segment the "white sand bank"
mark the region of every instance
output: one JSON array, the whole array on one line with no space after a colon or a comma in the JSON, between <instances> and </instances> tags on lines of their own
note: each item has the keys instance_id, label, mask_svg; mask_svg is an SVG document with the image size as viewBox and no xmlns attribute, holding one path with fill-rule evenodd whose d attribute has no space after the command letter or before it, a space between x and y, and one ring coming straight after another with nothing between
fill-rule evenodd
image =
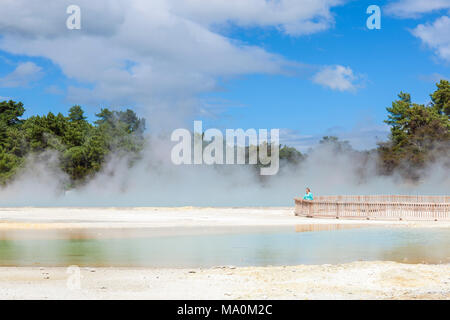
<instances>
[{"instance_id":1,"label":"white sand bank","mask_svg":"<svg viewBox=\"0 0 450 320\"><path fill-rule=\"evenodd\" d=\"M200 208L192 207L170 208L149 208L0 208L0 229L27 229L68 228L145 228L178 227L255 226L291 226L309 224L366 224L370 225L385 224L400 226L419 227L450 227L450 221L394 221L315 219L296 217L291 207L267 208Z\"/></svg>"},{"instance_id":2,"label":"white sand bank","mask_svg":"<svg viewBox=\"0 0 450 320\"><path fill-rule=\"evenodd\" d=\"M68 275L65 268L50 268L0 267L0 299L450 299L450 265L411 265L388 262L355 262L350 264L310 266L266 267L191 269L140 269L118 268L81 268L81 289L70 290L67 285Z\"/></svg>"}]
</instances>

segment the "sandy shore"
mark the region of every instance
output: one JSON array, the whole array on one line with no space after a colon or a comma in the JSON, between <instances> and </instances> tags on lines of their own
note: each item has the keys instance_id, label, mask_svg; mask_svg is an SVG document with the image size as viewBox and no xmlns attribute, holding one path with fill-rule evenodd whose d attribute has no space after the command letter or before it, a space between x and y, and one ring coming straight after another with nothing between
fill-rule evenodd
<instances>
[{"instance_id":1,"label":"sandy shore","mask_svg":"<svg viewBox=\"0 0 450 320\"><path fill-rule=\"evenodd\" d=\"M411 265L388 262L356 262L340 265L270 267L222 268L200 269L140 269L118 268L81 268L81 280L79 289L67 285L69 275L64 268L0 268L0 299L450 299L450 265Z\"/></svg>"},{"instance_id":2,"label":"sandy shore","mask_svg":"<svg viewBox=\"0 0 450 320\"><path fill-rule=\"evenodd\" d=\"M0 230L13 229L50 229L81 228L85 229L92 228L163 228L186 227L222 227L245 226L280 226L344 224L384 225L418 227L443 227L450 228L450 221L392 221L319 219L302 218L294 216L292 207L262 208L197 208L191 207L169 208L149 208L0 208Z\"/></svg>"},{"instance_id":3,"label":"sandy shore","mask_svg":"<svg viewBox=\"0 0 450 320\"><path fill-rule=\"evenodd\" d=\"M280 267L243 267L236 268L224 267L201 269L103 268L81 268L81 289L70 290L67 285L69 275L66 268L56 267L0 267L0 299L234 299L450 299L450 265L405 264L375 261L333 265L292 266ZM292 208L190 208L0 208L0 233L18 232L24 235L48 234L52 231L83 230L132 230L135 236L137 230L148 228L162 232L178 232L192 228L199 230L207 227L213 229L252 226L295 226L303 231L327 229L330 224L345 227L353 225L388 225L393 227L450 228L450 222L370 221L313 219L294 217Z\"/></svg>"}]
</instances>

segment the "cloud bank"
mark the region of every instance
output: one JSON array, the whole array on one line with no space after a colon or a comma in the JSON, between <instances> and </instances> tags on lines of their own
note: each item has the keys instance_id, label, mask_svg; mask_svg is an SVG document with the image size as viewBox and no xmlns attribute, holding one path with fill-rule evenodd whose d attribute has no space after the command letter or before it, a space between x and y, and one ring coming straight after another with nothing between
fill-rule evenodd
<instances>
[{"instance_id":1,"label":"cloud bank","mask_svg":"<svg viewBox=\"0 0 450 320\"><path fill-rule=\"evenodd\" d=\"M412 32L414 36L418 37L422 42L424 44L433 50L437 56L447 62L450 62L450 17L446 16L442 16L432 23L422 24L418 25Z\"/></svg>"},{"instance_id":2,"label":"cloud bank","mask_svg":"<svg viewBox=\"0 0 450 320\"><path fill-rule=\"evenodd\" d=\"M445 62L450 62L450 19L447 15L443 15L434 21L419 25L411 31L413 35L421 40L423 44L433 50L436 55ZM426 14L437 13L450 10L450 0L430 0L426 1L418 0L401 0L389 4L385 6L385 12L399 18L418 18Z\"/></svg>"},{"instance_id":3,"label":"cloud bank","mask_svg":"<svg viewBox=\"0 0 450 320\"><path fill-rule=\"evenodd\" d=\"M189 1L173 0L80 0L76 3L81 9L81 30L68 30L65 23L67 18L66 9L74 1L66 0L48 0L44 6L41 1L13 0L3 0L0 27L0 49L13 54L47 58L59 67L65 76L76 82L67 88L67 98L70 103L89 105L136 105L151 111L150 125L156 126L171 113L177 113L181 119L200 111L198 94L216 90L224 79L251 74L296 74L303 65L257 46L243 43L227 36L227 29L230 25L246 28L272 28L290 36L298 36L322 31L333 26L334 21L331 9L344 2L337 0L281 0L277 1L255 0L246 1L232 0ZM182 125L175 118L173 126Z\"/></svg>"},{"instance_id":4,"label":"cloud bank","mask_svg":"<svg viewBox=\"0 0 450 320\"><path fill-rule=\"evenodd\" d=\"M15 70L0 79L0 87L10 88L19 87L25 87L29 86L31 82L38 80L42 77L44 73L41 67L37 66L34 62L24 62L23 63L19 63Z\"/></svg>"},{"instance_id":5,"label":"cloud bank","mask_svg":"<svg viewBox=\"0 0 450 320\"><path fill-rule=\"evenodd\" d=\"M425 1L421 0L399 0L391 3L385 6L386 13L399 17L404 18L416 18L423 14L437 11L445 9L450 9L450 2L447 0L429 0Z\"/></svg>"}]
</instances>

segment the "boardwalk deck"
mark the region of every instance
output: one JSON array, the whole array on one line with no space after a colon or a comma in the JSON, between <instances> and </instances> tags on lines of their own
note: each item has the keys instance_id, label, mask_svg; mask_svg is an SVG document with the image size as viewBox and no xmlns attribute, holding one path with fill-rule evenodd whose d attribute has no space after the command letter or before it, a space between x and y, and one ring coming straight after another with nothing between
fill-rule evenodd
<instances>
[{"instance_id":1,"label":"boardwalk deck","mask_svg":"<svg viewBox=\"0 0 450 320\"><path fill-rule=\"evenodd\" d=\"M416 196L394 195L378 195L374 196L319 196L314 201L310 201L297 198L295 200L295 215L300 216L322 218L352 219L401 220L428 220L432 221L445 220L450 220L450 196Z\"/></svg>"}]
</instances>

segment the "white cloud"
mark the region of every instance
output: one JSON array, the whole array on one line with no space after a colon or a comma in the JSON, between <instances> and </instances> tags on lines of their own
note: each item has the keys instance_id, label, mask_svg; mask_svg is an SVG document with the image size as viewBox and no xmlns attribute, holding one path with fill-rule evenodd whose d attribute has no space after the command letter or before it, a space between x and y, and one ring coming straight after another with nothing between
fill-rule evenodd
<instances>
[{"instance_id":1,"label":"white cloud","mask_svg":"<svg viewBox=\"0 0 450 320\"><path fill-rule=\"evenodd\" d=\"M25 62L23 63L19 63L15 70L8 74L2 78L0 78L0 87L5 87L10 88L15 87L28 86L32 82L37 80L43 76L42 68L38 66L32 62Z\"/></svg>"},{"instance_id":2,"label":"white cloud","mask_svg":"<svg viewBox=\"0 0 450 320\"><path fill-rule=\"evenodd\" d=\"M445 61L450 61L450 20L447 15L443 15L432 23L430 22L418 25L412 32L413 35L421 39L424 44L433 50L437 56ZM424 14L446 10L450 10L450 0L429 0L425 1L421 0L400 0L386 6L385 9L386 13L402 18L417 18Z\"/></svg>"},{"instance_id":3,"label":"white cloud","mask_svg":"<svg viewBox=\"0 0 450 320\"><path fill-rule=\"evenodd\" d=\"M212 0L208 1L198 0L175 0L170 2L172 3L171 11L175 12L206 25L225 23L232 23L244 27L276 27L286 34L297 36L299 35L315 33L330 28L334 23L334 19L330 11L330 7L339 5L345 2L344 0L281 0L277 1L257 0Z\"/></svg>"},{"instance_id":4,"label":"white cloud","mask_svg":"<svg viewBox=\"0 0 450 320\"><path fill-rule=\"evenodd\" d=\"M207 1L193 0L144 0L80 0L76 2L81 8L81 30L67 30L65 21L68 16L65 9L73 0L49 0L44 7L41 3L24 0L2 0L2 18L0 22L0 49L15 54L44 57L59 66L64 74L79 83L67 89L68 98L71 102L110 105L135 104L160 110L177 108L187 113L198 107L197 94L216 89L219 79L255 73L278 74L292 73L300 68L300 64L286 59L279 55L271 53L257 46L241 43L219 33L221 26L230 23L243 27L274 27L290 35L297 35L317 32L333 25L333 18L329 9L343 2L336 0L281 0L277 1L255 0L244 1L232 0L211 0Z\"/></svg>"},{"instance_id":5,"label":"white cloud","mask_svg":"<svg viewBox=\"0 0 450 320\"><path fill-rule=\"evenodd\" d=\"M230 23L243 27L276 27L288 34L292 35L309 34L324 30L333 25L334 19L330 9L344 3L349 0L207 0L100 0L94 1L78 0L77 5L81 7L82 17L82 29L89 29L90 34L94 33L98 35L112 35L122 28L122 23L126 22L128 12L138 9L143 11L137 18L144 16L155 19L159 21L168 20L175 22L180 19L193 22L203 26L210 26ZM70 0L47 0L45 6L38 2L31 2L27 0L2 0L2 12L13 13L17 15L5 15L0 23L0 29L13 27L14 31L35 35L56 36L64 32L60 26L65 26L66 15L65 10L74 1ZM143 29L152 21L142 24Z\"/></svg>"},{"instance_id":6,"label":"white cloud","mask_svg":"<svg viewBox=\"0 0 450 320\"><path fill-rule=\"evenodd\" d=\"M316 83L327 87L333 90L344 91L352 91L356 90L357 86L356 82L359 77L355 75L350 67L346 67L339 65L329 66L324 67L318 72L314 75L312 80Z\"/></svg>"},{"instance_id":7,"label":"white cloud","mask_svg":"<svg viewBox=\"0 0 450 320\"><path fill-rule=\"evenodd\" d=\"M385 13L389 14L403 18L412 18L417 17L423 14L445 9L450 9L450 1L448 0L401 0L388 4L385 8Z\"/></svg>"},{"instance_id":8,"label":"white cloud","mask_svg":"<svg viewBox=\"0 0 450 320\"><path fill-rule=\"evenodd\" d=\"M439 18L432 23L422 24L419 25L412 31L413 35L421 39L424 44L434 50L437 56L446 61L450 63L450 19L447 15Z\"/></svg>"}]
</instances>

